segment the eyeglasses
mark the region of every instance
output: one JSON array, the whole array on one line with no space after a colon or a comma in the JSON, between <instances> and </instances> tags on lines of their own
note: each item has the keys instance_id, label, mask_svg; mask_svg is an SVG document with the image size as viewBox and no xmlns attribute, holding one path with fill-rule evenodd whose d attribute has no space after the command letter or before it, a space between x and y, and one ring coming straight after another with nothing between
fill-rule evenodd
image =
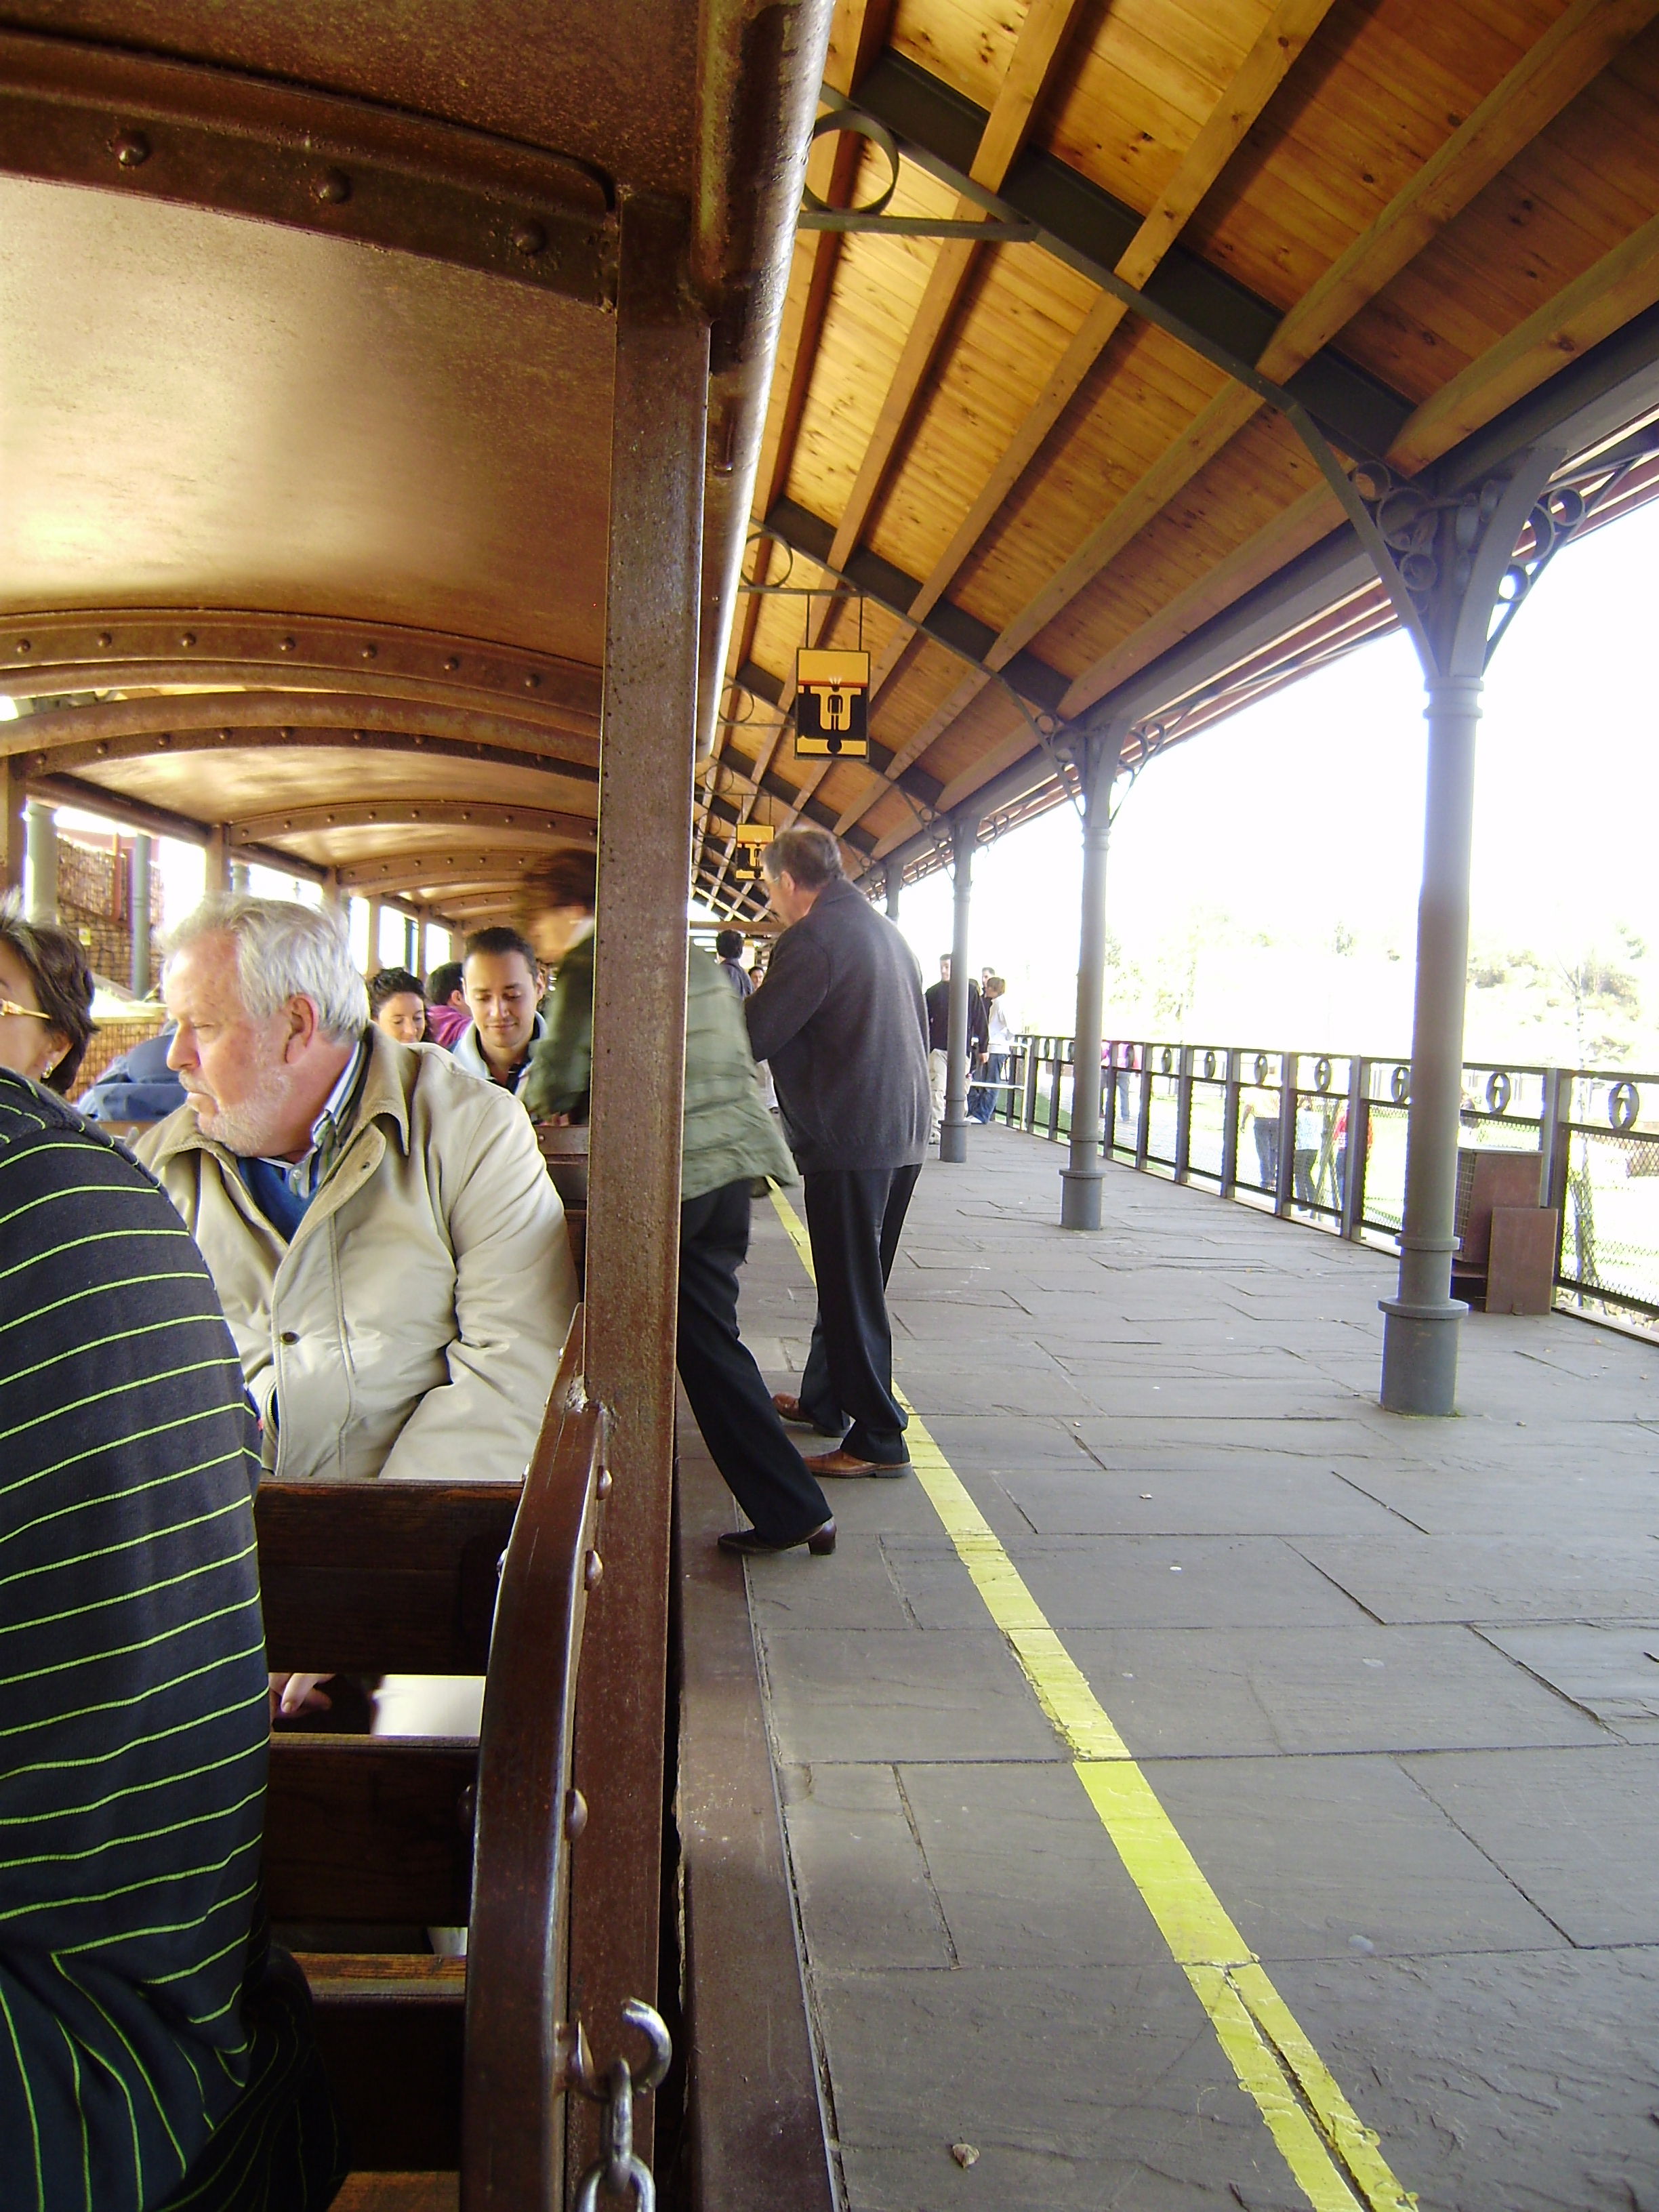
<instances>
[{"instance_id":1,"label":"eyeglasses","mask_svg":"<svg viewBox=\"0 0 1659 2212\"><path fill-rule=\"evenodd\" d=\"M7 1016L34 1018L51 1023L52 1017L38 1010L26 1007L8 999L0 998L0 1017Z\"/></svg>"}]
</instances>

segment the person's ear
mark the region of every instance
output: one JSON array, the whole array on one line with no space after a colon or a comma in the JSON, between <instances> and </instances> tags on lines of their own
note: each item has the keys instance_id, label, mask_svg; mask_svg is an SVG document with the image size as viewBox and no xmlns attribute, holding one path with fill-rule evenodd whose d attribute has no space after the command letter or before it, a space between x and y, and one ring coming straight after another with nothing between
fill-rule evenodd
<instances>
[{"instance_id":1,"label":"person's ear","mask_svg":"<svg viewBox=\"0 0 1659 2212\"><path fill-rule=\"evenodd\" d=\"M317 1009L308 997L295 995L288 1000L283 1010L286 1024L283 1055L283 1060L289 1064L296 1062L305 1055L320 1032Z\"/></svg>"}]
</instances>

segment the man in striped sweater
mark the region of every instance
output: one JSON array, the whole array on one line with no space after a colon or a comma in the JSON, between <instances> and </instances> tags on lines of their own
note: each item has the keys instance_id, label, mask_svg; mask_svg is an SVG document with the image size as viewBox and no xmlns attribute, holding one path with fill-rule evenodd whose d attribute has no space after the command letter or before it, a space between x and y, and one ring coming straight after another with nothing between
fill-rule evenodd
<instances>
[{"instance_id":1,"label":"man in striped sweater","mask_svg":"<svg viewBox=\"0 0 1659 2212\"><path fill-rule=\"evenodd\" d=\"M52 1094L0 1069L0 2136L4 2158L0 2201L23 2212L320 2212L338 2186L338 2144L296 1968L265 1944L258 1898L269 1714L250 1488L258 1464L240 1367L205 1267L172 1205L148 1175Z\"/></svg>"}]
</instances>

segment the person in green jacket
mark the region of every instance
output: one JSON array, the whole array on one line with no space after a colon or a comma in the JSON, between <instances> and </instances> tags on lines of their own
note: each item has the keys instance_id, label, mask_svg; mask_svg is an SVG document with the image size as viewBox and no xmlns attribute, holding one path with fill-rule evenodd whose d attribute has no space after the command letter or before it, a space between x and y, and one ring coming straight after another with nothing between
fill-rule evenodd
<instances>
[{"instance_id":1,"label":"person in green jacket","mask_svg":"<svg viewBox=\"0 0 1659 2212\"><path fill-rule=\"evenodd\" d=\"M693 946L689 951L677 1364L708 1449L753 1526L720 1537L722 1549L750 1556L805 1546L819 1555L834 1551L836 1528L823 1492L790 1441L737 1322L738 1273L749 1248L752 1185L758 1177L793 1184L795 1165L763 1104L738 1000L715 962ZM592 1068L593 856L568 851L554 856L532 883L529 933L539 957L558 969L547 1005L547 1033L537 1048L521 1097L533 1121L586 1122Z\"/></svg>"}]
</instances>

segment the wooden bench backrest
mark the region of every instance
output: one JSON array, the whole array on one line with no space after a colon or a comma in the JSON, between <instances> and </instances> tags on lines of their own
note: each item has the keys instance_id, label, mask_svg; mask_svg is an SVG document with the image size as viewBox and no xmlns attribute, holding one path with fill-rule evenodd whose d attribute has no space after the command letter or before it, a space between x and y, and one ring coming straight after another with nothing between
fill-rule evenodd
<instances>
[{"instance_id":1,"label":"wooden bench backrest","mask_svg":"<svg viewBox=\"0 0 1659 2212\"><path fill-rule=\"evenodd\" d=\"M469 1923L465 2042L460 2035L460 1983L444 1961L336 1952L309 1960L322 2045L356 2143L354 2164L386 2172L462 2164L468 2212L545 2212L560 2203L562 2040L566 2001L574 1715L583 1619L605 1476L604 1418L581 1389L582 1316L578 1313L526 1480L521 1485L267 1485L258 1504L261 1565L272 1667L487 1674L481 1742L302 1733L274 1736L265 1838L265 1887L273 1921L362 1927Z\"/></svg>"}]
</instances>

